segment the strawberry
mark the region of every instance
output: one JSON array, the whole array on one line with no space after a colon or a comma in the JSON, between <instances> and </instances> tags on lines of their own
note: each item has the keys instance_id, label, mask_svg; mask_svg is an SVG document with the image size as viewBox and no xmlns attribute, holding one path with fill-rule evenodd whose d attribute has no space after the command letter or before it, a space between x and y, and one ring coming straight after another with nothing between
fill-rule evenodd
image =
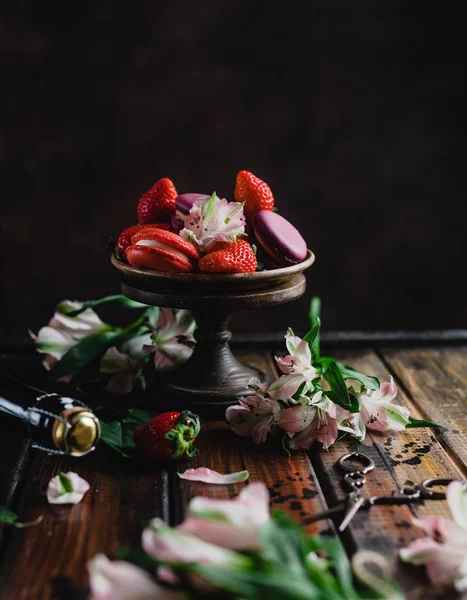
<instances>
[{"instance_id":1,"label":"strawberry","mask_svg":"<svg viewBox=\"0 0 467 600\"><path fill-rule=\"evenodd\" d=\"M247 170L242 170L237 173L234 195L235 201L244 203L244 212L247 218L251 218L254 214L262 210L272 210L274 206L274 197L272 192L268 185L263 181Z\"/></svg>"},{"instance_id":2,"label":"strawberry","mask_svg":"<svg viewBox=\"0 0 467 600\"><path fill-rule=\"evenodd\" d=\"M175 201L178 195L175 187L172 181L167 178L162 178L155 183L140 199L137 207L138 219L139 223L153 223L157 221L169 221L170 215L175 213Z\"/></svg>"},{"instance_id":3,"label":"strawberry","mask_svg":"<svg viewBox=\"0 0 467 600\"><path fill-rule=\"evenodd\" d=\"M237 242L227 243L220 243L216 245L214 250L206 255L199 261L198 265L201 272L218 273L244 273L256 271L257 265L257 260L252 247L246 240L238 240Z\"/></svg>"},{"instance_id":4,"label":"strawberry","mask_svg":"<svg viewBox=\"0 0 467 600\"><path fill-rule=\"evenodd\" d=\"M148 457L154 460L171 460L187 456L192 457L196 455L197 451L192 445L200 431L200 421L198 416L188 411L180 412L165 412L155 417L145 424L134 431L133 438L136 446Z\"/></svg>"},{"instance_id":5,"label":"strawberry","mask_svg":"<svg viewBox=\"0 0 467 600\"><path fill-rule=\"evenodd\" d=\"M134 235L144 228L150 227L168 230L171 229L169 225L165 223L160 223L149 225L144 224L134 225L129 227L122 231L119 236L116 244L115 251L119 259L123 261L127 262L126 255L126 248L131 245L131 239L133 235Z\"/></svg>"}]
</instances>

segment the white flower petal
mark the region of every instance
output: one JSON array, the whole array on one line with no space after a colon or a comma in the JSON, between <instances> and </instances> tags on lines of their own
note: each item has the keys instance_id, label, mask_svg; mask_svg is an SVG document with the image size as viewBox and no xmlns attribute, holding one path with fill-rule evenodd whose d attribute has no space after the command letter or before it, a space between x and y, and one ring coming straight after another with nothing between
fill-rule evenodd
<instances>
[{"instance_id":1,"label":"white flower petal","mask_svg":"<svg viewBox=\"0 0 467 600\"><path fill-rule=\"evenodd\" d=\"M461 527L466 533L466 541L467 539L467 484L459 481L454 481L449 484L446 490L446 498L454 520L460 528Z\"/></svg>"},{"instance_id":2,"label":"white flower petal","mask_svg":"<svg viewBox=\"0 0 467 600\"><path fill-rule=\"evenodd\" d=\"M230 567L241 567L248 563L248 559L234 552L206 542L192 535L185 533L181 530L172 529L166 525L159 519L153 519L143 532L142 539L142 546L148 554L157 560L172 562L195 562Z\"/></svg>"},{"instance_id":3,"label":"white flower petal","mask_svg":"<svg viewBox=\"0 0 467 600\"><path fill-rule=\"evenodd\" d=\"M221 199L214 194L210 197L203 197L195 201L189 213L184 219L184 227L178 235L192 242L203 252L207 252L218 242L234 242L245 234L245 219L243 211L243 204Z\"/></svg>"},{"instance_id":4,"label":"white flower petal","mask_svg":"<svg viewBox=\"0 0 467 600\"><path fill-rule=\"evenodd\" d=\"M201 467L194 469L192 468L188 469L182 473L179 473L179 478L192 481L198 481L211 484L229 484L246 481L248 478L249 474L247 470L228 474L222 474L205 467Z\"/></svg>"},{"instance_id":5,"label":"white flower petal","mask_svg":"<svg viewBox=\"0 0 467 600\"><path fill-rule=\"evenodd\" d=\"M88 562L92 600L177 600L183 597L157 585L147 572L133 564L123 561L110 561L104 554L98 554Z\"/></svg>"},{"instance_id":6,"label":"white flower petal","mask_svg":"<svg viewBox=\"0 0 467 600\"><path fill-rule=\"evenodd\" d=\"M307 405L301 405L282 410L279 414L276 420L277 423L281 428L290 433L296 433L301 431L307 427L313 420L316 416L318 410L316 407Z\"/></svg>"},{"instance_id":7,"label":"white flower petal","mask_svg":"<svg viewBox=\"0 0 467 600\"><path fill-rule=\"evenodd\" d=\"M47 490L47 499L50 504L75 504L81 501L83 497L90 487L89 483L74 472L63 473L68 479L72 486L72 491L67 492L64 490L60 480L60 475L53 477L49 482Z\"/></svg>"},{"instance_id":8,"label":"white flower petal","mask_svg":"<svg viewBox=\"0 0 467 600\"><path fill-rule=\"evenodd\" d=\"M129 360L129 356L121 352L114 346L109 348L108 348L106 352L101 359L100 364L100 371L107 373L116 373L120 371L124 370L128 368Z\"/></svg>"}]
</instances>

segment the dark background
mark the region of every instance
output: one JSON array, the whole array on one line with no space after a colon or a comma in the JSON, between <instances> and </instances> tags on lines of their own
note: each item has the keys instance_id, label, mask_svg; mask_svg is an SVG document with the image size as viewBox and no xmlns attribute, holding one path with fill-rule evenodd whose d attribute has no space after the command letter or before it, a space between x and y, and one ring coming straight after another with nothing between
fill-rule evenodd
<instances>
[{"instance_id":1,"label":"dark background","mask_svg":"<svg viewBox=\"0 0 467 600\"><path fill-rule=\"evenodd\" d=\"M328 0L281 2L194 0L124 2L31 0L2 3L0 33L2 77L0 146L2 175L2 343L15 343L27 339L27 328L37 331L51 317L55 304L63 298L87 299L118 292L119 278L104 249L109 237L136 221L136 200L160 177L171 177L179 192L213 192L232 200L236 172L248 169L269 183L281 213L298 227L318 259L308 272L307 296L289 305L235 314L233 326L236 331L284 331L288 325L304 331L309 298L321 295L325 329L395 329L458 328L466 326L465 261L465 124L464 21L449 2Z\"/></svg>"}]
</instances>

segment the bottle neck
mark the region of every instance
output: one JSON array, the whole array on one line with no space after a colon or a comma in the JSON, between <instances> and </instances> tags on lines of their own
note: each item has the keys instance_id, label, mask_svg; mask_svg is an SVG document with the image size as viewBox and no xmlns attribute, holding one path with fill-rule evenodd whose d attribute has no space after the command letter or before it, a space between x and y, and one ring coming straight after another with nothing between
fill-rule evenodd
<instances>
[{"instance_id":1,"label":"bottle neck","mask_svg":"<svg viewBox=\"0 0 467 600\"><path fill-rule=\"evenodd\" d=\"M51 453L68 454L75 456L81 456L93 450L100 437L100 425L99 421L86 405L78 400L53 393L47 393L19 382L4 373L0 373L0 412L11 417L11 422L20 422L27 427L27 432L35 447Z\"/></svg>"}]
</instances>

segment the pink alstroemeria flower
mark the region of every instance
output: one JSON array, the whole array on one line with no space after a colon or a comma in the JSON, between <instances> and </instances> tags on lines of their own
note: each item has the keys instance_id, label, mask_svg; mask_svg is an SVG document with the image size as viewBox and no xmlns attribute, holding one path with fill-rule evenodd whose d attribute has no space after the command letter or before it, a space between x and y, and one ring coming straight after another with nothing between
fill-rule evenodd
<instances>
[{"instance_id":1,"label":"pink alstroemeria flower","mask_svg":"<svg viewBox=\"0 0 467 600\"><path fill-rule=\"evenodd\" d=\"M268 397L268 390L267 386L260 384L259 380L253 379L249 381L249 387L254 391L254 395L240 398L239 404L231 406L226 409L226 419L231 429L237 434L241 436L251 436L256 445L264 442L267 436L272 430L274 426L276 417L281 410L281 408L277 401Z\"/></svg>"},{"instance_id":2,"label":"pink alstroemeria flower","mask_svg":"<svg viewBox=\"0 0 467 600\"><path fill-rule=\"evenodd\" d=\"M310 405L299 405L283 410L277 418L276 423L290 435L289 447L293 449L309 449L314 440L322 443L326 450L336 441L339 430L353 433L353 429L343 424L351 415L348 411L335 404L319 390L310 400Z\"/></svg>"},{"instance_id":3,"label":"pink alstroemeria flower","mask_svg":"<svg viewBox=\"0 0 467 600\"><path fill-rule=\"evenodd\" d=\"M446 491L446 498L452 514L453 520L435 516L425 516L413 522L423 529L429 536L415 540L407 547L400 550L400 556L403 561L418 565L424 564L429 578L434 584L453 584L456 590L463 593L463 598L467 598L467 484L459 481L454 481L449 484Z\"/></svg>"},{"instance_id":4,"label":"pink alstroemeria flower","mask_svg":"<svg viewBox=\"0 0 467 600\"><path fill-rule=\"evenodd\" d=\"M37 336L29 331L30 335L35 342L37 351L45 355L43 362L44 367L49 370L74 346L79 342L88 337L111 328L100 319L93 309L89 308L74 317L69 316L70 312L81 309L84 302L65 300L57 305L54 315L47 325L40 329Z\"/></svg>"},{"instance_id":5,"label":"pink alstroemeria flower","mask_svg":"<svg viewBox=\"0 0 467 600\"><path fill-rule=\"evenodd\" d=\"M285 336L287 349L290 354L284 357L275 357L277 364L281 371L286 374L275 381L269 386L269 393L273 398L291 402L292 403L298 403L301 401L292 399L302 384L305 384L302 391L303 397L312 387L312 381L320 375L311 363L311 352L308 343L299 337L294 335L294 332L289 328Z\"/></svg>"},{"instance_id":6,"label":"pink alstroemeria flower","mask_svg":"<svg viewBox=\"0 0 467 600\"><path fill-rule=\"evenodd\" d=\"M184 220L184 227L178 234L183 238L192 242L201 252L206 253L218 242L234 242L245 234L245 218L243 210L243 203L232 202L219 198L215 192L210 196L202 197L195 201L189 213Z\"/></svg>"},{"instance_id":7,"label":"pink alstroemeria flower","mask_svg":"<svg viewBox=\"0 0 467 600\"><path fill-rule=\"evenodd\" d=\"M87 566L90 577L90 587L93 600L182 600L185 596L162 587L152 580L147 572L133 564L125 561L112 561L102 554L98 554L88 562Z\"/></svg>"},{"instance_id":8,"label":"pink alstroemeria flower","mask_svg":"<svg viewBox=\"0 0 467 600\"><path fill-rule=\"evenodd\" d=\"M156 518L151 520L148 527L142 533L142 546L149 555L157 560L169 563L197 563L215 565L226 567L242 567L249 564L249 559L233 551L207 542L192 534L179 529L173 529L164 523L161 519Z\"/></svg>"},{"instance_id":9,"label":"pink alstroemeria flower","mask_svg":"<svg viewBox=\"0 0 467 600\"><path fill-rule=\"evenodd\" d=\"M404 429L409 422L409 418L410 414L408 409L400 405L392 404L392 401L398 393L397 387L391 377L389 382L382 382L379 390L369 390L365 388L363 392L358 392L352 388L352 393L360 402L360 412L353 415L350 420L355 430L354 435L361 441L365 438L366 432L366 428L378 431L399 431Z\"/></svg>"},{"instance_id":10,"label":"pink alstroemeria flower","mask_svg":"<svg viewBox=\"0 0 467 600\"><path fill-rule=\"evenodd\" d=\"M115 347L109 347L100 362L100 372L111 374L109 378L105 389L113 394L123 395L129 394L133 389L137 380L140 379L144 388L144 379L138 377L138 373L144 363L139 360L132 360L129 355L121 352Z\"/></svg>"},{"instance_id":11,"label":"pink alstroemeria flower","mask_svg":"<svg viewBox=\"0 0 467 600\"><path fill-rule=\"evenodd\" d=\"M161 370L173 367L188 360L192 354L194 343L193 333L195 329L196 325L194 318L190 312L186 310L180 310L175 314L173 310L168 308L161 308L157 324L155 328L147 324L154 332L151 337L152 345L144 345L143 349L147 353L154 353L154 363L156 368Z\"/></svg>"},{"instance_id":12,"label":"pink alstroemeria flower","mask_svg":"<svg viewBox=\"0 0 467 600\"><path fill-rule=\"evenodd\" d=\"M191 500L188 509L188 516L177 530L192 534L205 542L233 550L260 550L259 529L270 519L269 504L269 493L265 484L261 482L256 482L244 487L240 494L232 500L221 500L205 497L196 497Z\"/></svg>"}]
</instances>

